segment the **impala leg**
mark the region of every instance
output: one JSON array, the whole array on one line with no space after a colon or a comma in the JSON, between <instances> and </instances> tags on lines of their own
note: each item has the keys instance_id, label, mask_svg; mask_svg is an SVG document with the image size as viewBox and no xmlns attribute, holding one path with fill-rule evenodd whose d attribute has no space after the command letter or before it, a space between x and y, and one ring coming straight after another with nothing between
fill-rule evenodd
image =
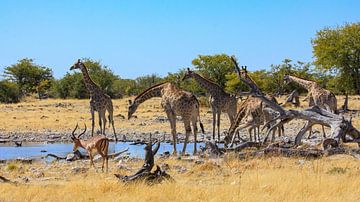
<instances>
[{"instance_id":1,"label":"impala leg","mask_svg":"<svg viewBox=\"0 0 360 202\"><path fill-rule=\"evenodd\" d=\"M93 156L90 150L88 153L89 154L90 162L90 169L92 165L96 171L97 170L93 161Z\"/></svg>"}]
</instances>

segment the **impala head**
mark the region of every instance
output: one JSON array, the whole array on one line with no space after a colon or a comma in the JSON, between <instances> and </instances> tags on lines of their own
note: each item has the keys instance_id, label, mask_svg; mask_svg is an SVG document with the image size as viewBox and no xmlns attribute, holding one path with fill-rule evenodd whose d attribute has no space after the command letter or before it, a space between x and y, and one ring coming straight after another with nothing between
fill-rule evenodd
<instances>
[{"instance_id":1,"label":"impala head","mask_svg":"<svg viewBox=\"0 0 360 202\"><path fill-rule=\"evenodd\" d=\"M79 58L78 61L71 66L70 69L71 70L77 69L81 69L85 66L84 65Z\"/></svg>"},{"instance_id":2,"label":"impala head","mask_svg":"<svg viewBox=\"0 0 360 202\"><path fill-rule=\"evenodd\" d=\"M137 109L138 106L137 102L135 102L131 100L129 100L128 115L128 120L130 119Z\"/></svg>"},{"instance_id":3,"label":"impala head","mask_svg":"<svg viewBox=\"0 0 360 202\"><path fill-rule=\"evenodd\" d=\"M74 144L73 151L75 151L80 147L82 146L80 140L80 138L84 133L85 135L86 129L87 131L86 124L84 124L85 126L85 128L83 132L77 136L76 137L75 131L77 130L78 126L78 124L77 124L74 130L73 130L71 139L73 140Z\"/></svg>"},{"instance_id":4,"label":"impala head","mask_svg":"<svg viewBox=\"0 0 360 202\"><path fill-rule=\"evenodd\" d=\"M187 68L187 69L184 76L183 75L182 81L183 81L190 78L194 75L194 72L189 69L191 68Z\"/></svg>"},{"instance_id":5,"label":"impala head","mask_svg":"<svg viewBox=\"0 0 360 202\"><path fill-rule=\"evenodd\" d=\"M285 85L289 84L291 82L290 77L289 75L285 75L283 79Z\"/></svg>"}]
</instances>

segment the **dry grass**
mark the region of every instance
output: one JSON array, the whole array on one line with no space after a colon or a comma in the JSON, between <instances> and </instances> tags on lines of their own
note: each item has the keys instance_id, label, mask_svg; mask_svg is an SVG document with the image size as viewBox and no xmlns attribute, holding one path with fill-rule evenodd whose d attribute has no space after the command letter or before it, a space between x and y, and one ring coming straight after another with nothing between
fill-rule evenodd
<instances>
[{"instance_id":1,"label":"dry grass","mask_svg":"<svg viewBox=\"0 0 360 202\"><path fill-rule=\"evenodd\" d=\"M90 170L83 174L73 174L65 170L70 169L70 165L64 164L60 166L56 163L45 170L46 165L34 165L30 167L43 168L46 177L51 179L46 181L35 179L26 184L22 183L18 185L0 184L0 201L126 201L258 201L262 200L269 201L360 201L360 191L356 188L360 186L358 161L348 156L339 155L319 160L309 160L275 157L242 161L232 158L222 161L207 160L204 164L196 165L192 162L181 161L172 159L157 161L170 164L170 173L175 179L176 183L165 183L153 186L148 186L142 183L126 185L119 182L111 173L124 172L114 169L115 165L111 164L112 170L107 174L94 172L94 170ZM6 174L11 177L19 177L29 175L28 171L30 166L18 165L19 169ZM188 169L185 173L179 173L175 168L180 165ZM141 162L128 165L135 170L126 172L134 172ZM88 167L85 163L82 167ZM59 174L55 170L59 168Z\"/></svg>"}]
</instances>

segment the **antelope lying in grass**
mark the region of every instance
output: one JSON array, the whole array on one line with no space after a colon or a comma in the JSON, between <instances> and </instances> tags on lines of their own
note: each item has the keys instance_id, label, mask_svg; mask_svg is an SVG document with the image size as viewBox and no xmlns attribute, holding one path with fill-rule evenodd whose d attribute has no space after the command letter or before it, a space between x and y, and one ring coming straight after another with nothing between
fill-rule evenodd
<instances>
[{"instance_id":1,"label":"antelope lying in grass","mask_svg":"<svg viewBox=\"0 0 360 202\"><path fill-rule=\"evenodd\" d=\"M103 160L102 167L102 172L104 169L104 165L106 159L106 173L108 170L108 153L109 141L106 137L102 135L96 136L93 137L88 140L81 140L80 138L86 131L86 124L85 126L85 130L80 134L76 137L75 135L75 131L76 131L78 127L78 123L73 131L71 139L73 140L74 144L73 151L75 151L80 147L85 149L88 153L90 160L90 166L91 168L91 164L96 170L95 164L94 166L92 151L95 150L101 155Z\"/></svg>"}]
</instances>

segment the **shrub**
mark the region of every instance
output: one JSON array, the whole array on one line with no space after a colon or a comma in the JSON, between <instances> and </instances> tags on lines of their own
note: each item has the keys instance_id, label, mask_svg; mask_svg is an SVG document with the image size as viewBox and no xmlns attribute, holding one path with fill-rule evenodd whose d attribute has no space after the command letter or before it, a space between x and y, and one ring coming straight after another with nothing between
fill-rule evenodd
<instances>
[{"instance_id":1,"label":"shrub","mask_svg":"<svg viewBox=\"0 0 360 202\"><path fill-rule=\"evenodd\" d=\"M9 103L16 103L20 101L21 95L19 87L16 83L4 80L2 81L0 81L0 102Z\"/></svg>"}]
</instances>

